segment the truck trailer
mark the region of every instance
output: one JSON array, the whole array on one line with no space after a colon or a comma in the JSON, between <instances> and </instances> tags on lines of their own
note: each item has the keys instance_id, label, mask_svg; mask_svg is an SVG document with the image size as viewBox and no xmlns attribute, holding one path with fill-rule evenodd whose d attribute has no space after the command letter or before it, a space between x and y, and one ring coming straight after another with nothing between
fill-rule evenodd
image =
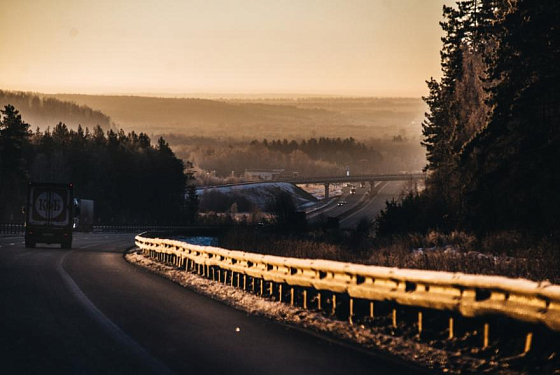
<instances>
[{"instance_id":1,"label":"truck trailer","mask_svg":"<svg viewBox=\"0 0 560 375\"><path fill-rule=\"evenodd\" d=\"M25 246L29 248L35 247L37 243L44 243L49 244L56 243L60 243L62 248L71 248L72 242L72 234L74 206L73 195L73 184L45 183L36 183L30 182L28 186L27 203L25 213Z\"/></svg>"},{"instance_id":2,"label":"truck trailer","mask_svg":"<svg viewBox=\"0 0 560 375\"><path fill-rule=\"evenodd\" d=\"M94 216L94 201L85 199L75 198L74 201L74 230L82 232L93 232Z\"/></svg>"}]
</instances>

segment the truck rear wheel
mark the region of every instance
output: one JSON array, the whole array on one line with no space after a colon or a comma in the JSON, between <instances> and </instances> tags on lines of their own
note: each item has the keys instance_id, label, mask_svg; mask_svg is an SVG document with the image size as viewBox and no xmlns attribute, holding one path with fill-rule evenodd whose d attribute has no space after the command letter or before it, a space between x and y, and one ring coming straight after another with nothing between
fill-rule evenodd
<instances>
[{"instance_id":1,"label":"truck rear wheel","mask_svg":"<svg viewBox=\"0 0 560 375\"><path fill-rule=\"evenodd\" d=\"M71 241L67 241L69 242L65 242L61 243L61 248L64 249L71 249L72 245Z\"/></svg>"}]
</instances>

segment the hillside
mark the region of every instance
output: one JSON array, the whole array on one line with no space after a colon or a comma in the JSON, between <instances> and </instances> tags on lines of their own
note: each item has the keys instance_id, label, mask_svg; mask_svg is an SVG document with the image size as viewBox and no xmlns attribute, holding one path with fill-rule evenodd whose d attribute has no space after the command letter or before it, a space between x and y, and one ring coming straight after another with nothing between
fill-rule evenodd
<instances>
[{"instance_id":1,"label":"hillside","mask_svg":"<svg viewBox=\"0 0 560 375\"><path fill-rule=\"evenodd\" d=\"M397 135L420 137L420 123L424 117L425 106L420 99L329 98L295 99L254 99L216 100L185 98L163 98L132 96L114 96L58 94L52 96L60 100L70 101L97 109L109 115L118 125L126 130L141 131L156 134L175 133L211 137L246 139L265 138L307 138L315 136L369 138L390 138Z\"/></svg>"},{"instance_id":2,"label":"hillside","mask_svg":"<svg viewBox=\"0 0 560 375\"><path fill-rule=\"evenodd\" d=\"M98 125L107 130L112 126L111 118L102 112L84 104L79 105L75 103L54 98L35 93L4 91L0 89L0 109L9 104L13 105L20 113L24 121L32 125L33 131L37 126L44 130L48 127L52 128L60 122L65 123L70 129L76 129L80 124L91 129Z\"/></svg>"},{"instance_id":3,"label":"hillside","mask_svg":"<svg viewBox=\"0 0 560 375\"><path fill-rule=\"evenodd\" d=\"M289 193L300 210L317 201L316 198L304 190L295 185L288 183L276 182L278 183L258 183L242 185L228 186L204 189L197 189L197 194L201 195L201 210L206 211L210 211L223 212L230 208L231 204L237 203L240 212L250 212L256 207L263 211L267 211L267 206L278 193L283 192Z\"/></svg>"}]
</instances>

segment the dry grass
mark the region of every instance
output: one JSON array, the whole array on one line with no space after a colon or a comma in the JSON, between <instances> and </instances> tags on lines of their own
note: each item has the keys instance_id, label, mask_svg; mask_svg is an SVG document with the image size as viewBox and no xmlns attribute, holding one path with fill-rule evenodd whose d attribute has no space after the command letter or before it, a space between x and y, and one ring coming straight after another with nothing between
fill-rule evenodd
<instances>
[{"instance_id":1,"label":"dry grass","mask_svg":"<svg viewBox=\"0 0 560 375\"><path fill-rule=\"evenodd\" d=\"M332 233L314 232L298 236L235 230L220 238L220 246L232 249L282 256L301 258L324 259L390 267L394 267L505 276L515 278L519 277L539 281L547 280L554 283L560 283L560 245L547 238L538 240L526 238L515 232L502 232L480 238L461 232L446 234L432 232L427 235L410 235L387 241L381 241L369 238L357 243L353 233Z\"/></svg>"}]
</instances>

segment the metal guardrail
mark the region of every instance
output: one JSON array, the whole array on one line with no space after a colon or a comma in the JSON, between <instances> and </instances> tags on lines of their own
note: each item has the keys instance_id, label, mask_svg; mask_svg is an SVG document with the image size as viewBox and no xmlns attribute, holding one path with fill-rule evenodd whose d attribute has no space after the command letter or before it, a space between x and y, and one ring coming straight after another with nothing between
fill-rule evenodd
<instances>
[{"instance_id":1,"label":"metal guardrail","mask_svg":"<svg viewBox=\"0 0 560 375\"><path fill-rule=\"evenodd\" d=\"M149 231L178 231L188 229L191 227L177 226L141 226L119 225L112 225L108 226L93 226L93 232L102 233L135 233ZM25 231L25 224L21 223L0 223L0 234L23 234Z\"/></svg>"},{"instance_id":2,"label":"metal guardrail","mask_svg":"<svg viewBox=\"0 0 560 375\"><path fill-rule=\"evenodd\" d=\"M0 234L19 234L24 233L25 228L23 223L0 223Z\"/></svg>"},{"instance_id":3,"label":"metal guardrail","mask_svg":"<svg viewBox=\"0 0 560 375\"><path fill-rule=\"evenodd\" d=\"M362 265L332 261L278 257L189 244L181 241L146 237L141 234L135 237L136 244L145 255L170 264L188 269L194 265L202 275L220 279L223 273L227 279L228 271L232 285L236 273L238 287L240 274L245 282L246 277L284 285L315 289L319 294L319 307L321 303L321 291L348 295L349 299L349 319L353 317L353 298L370 301L371 315L375 301L393 302L400 305L455 312L465 317L479 317L489 315L501 315L520 321L536 324L542 323L555 331L560 331L560 286L548 283L494 276L484 276L434 271L414 270ZM488 326L484 325L484 347L488 346ZM526 352L531 348L532 332L526 338ZM453 318L449 318L449 337L453 337ZM393 310L393 321L396 326L396 310ZM423 316L419 312L419 328ZM336 300L333 296L333 311L336 306ZM261 295L263 286L261 281Z\"/></svg>"}]
</instances>

